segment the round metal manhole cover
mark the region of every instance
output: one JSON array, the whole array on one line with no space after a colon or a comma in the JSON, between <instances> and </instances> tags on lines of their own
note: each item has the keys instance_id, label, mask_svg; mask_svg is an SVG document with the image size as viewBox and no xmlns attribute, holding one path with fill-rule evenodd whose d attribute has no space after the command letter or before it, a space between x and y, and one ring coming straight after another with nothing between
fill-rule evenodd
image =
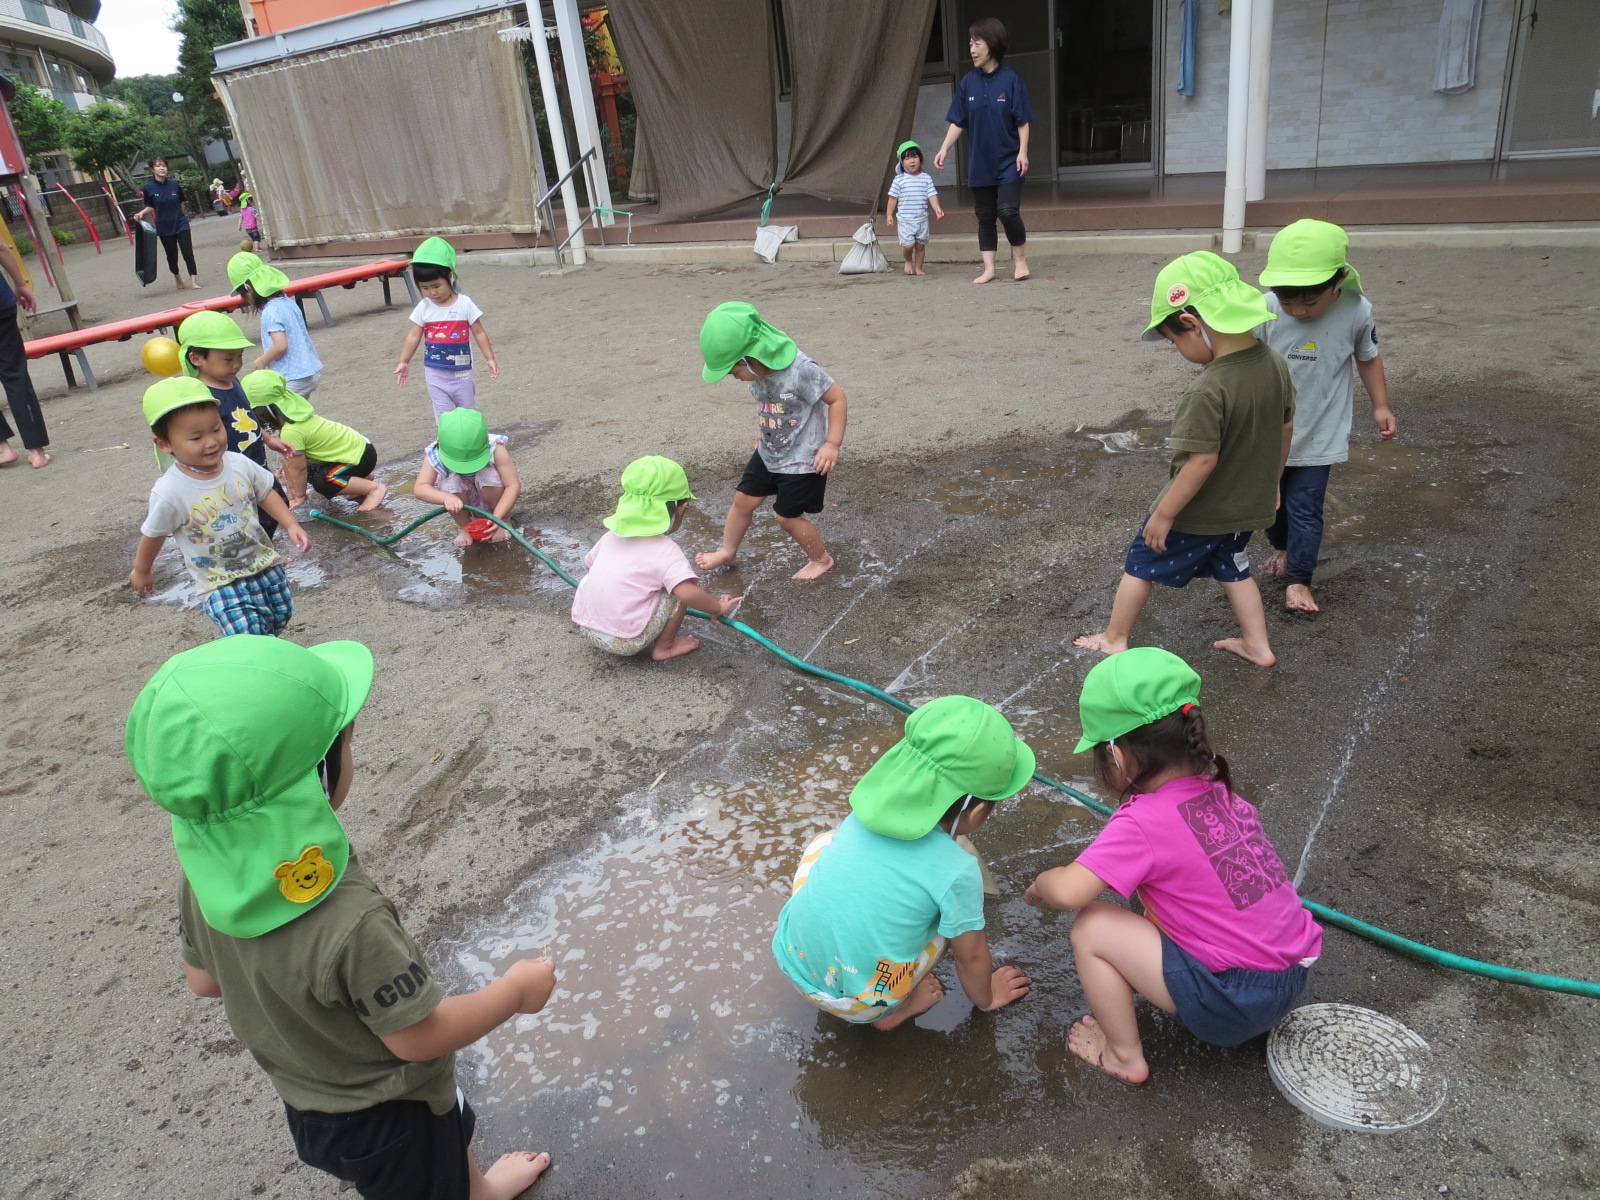
<instances>
[{"instance_id":1,"label":"round metal manhole cover","mask_svg":"<svg viewBox=\"0 0 1600 1200\"><path fill-rule=\"evenodd\" d=\"M1399 1021L1373 1010L1341 1003L1316 1003L1293 1010L1270 1034L1266 1059L1271 1079L1288 1101L1321 1123L1344 1129L1381 1133L1402 1131L1423 1123L1441 1111L1446 1095L1446 1082L1433 1068L1428 1043Z\"/></svg>"}]
</instances>

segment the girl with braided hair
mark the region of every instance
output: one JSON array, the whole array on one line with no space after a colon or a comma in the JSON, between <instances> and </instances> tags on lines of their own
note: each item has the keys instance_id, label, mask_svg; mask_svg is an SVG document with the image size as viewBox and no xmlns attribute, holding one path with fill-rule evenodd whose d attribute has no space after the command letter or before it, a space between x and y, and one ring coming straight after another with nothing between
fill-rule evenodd
<instances>
[{"instance_id":1,"label":"girl with braided hair","mask_svg":"<svg viewBox=\"0 0 1600 1200\"><path fill-rule=\"evenodd\" d=\"M1133 1006L1136 993L1171 1014L1202 1042L1231 1047L1270 1030L1293 1006L1321 949L1322 931L1304 908L1252 805L1235 794L1227 762L1213 751L1199 706L1201 679L1181 658L1151 646L1111 655L1088 672L1079 700L1083 734L1076 751L1093 750L1100 781L1125 799L1096 839L1072 863L1042 872L1026 892L1027 903L1079 912L1070 935L1079 977L1092 1013L1073 1023L1068 1048L1091 1065L1131 1084L1149 1078ZM1138 893L1145 915L1096 899L1108 888L1128 898Z\"/></svg>"}]
</instances>

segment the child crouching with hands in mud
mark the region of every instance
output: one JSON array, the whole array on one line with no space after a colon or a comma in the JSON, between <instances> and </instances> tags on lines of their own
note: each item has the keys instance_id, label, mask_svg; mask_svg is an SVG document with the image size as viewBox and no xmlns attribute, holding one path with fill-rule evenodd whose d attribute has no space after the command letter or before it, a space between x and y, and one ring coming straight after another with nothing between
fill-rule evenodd
<instances>
[{"instance_id":1,"label":"child crouching with hands in mud","mask_svg":"<svg viewBox=\"0 0 1600 1200\"><path fill-rule=\"evenodd\" d=\"M1032 983L1016 966L995 966L986 937L982 869L977 858L955 840L982 828L997 803L1020 792L1032 777L1036 758L996 708L966 696L946 696L928 702L906 718L904 738L881 756L850 792L851 815L836 829L818 836L805 850L771 944L774 958L795 987L818 1008L851 1023L889 1031L931 1009L945 994L931 970L948 947L965 994L978 1009L992 1012L1026 995Z\"/></svg>"},{"instance_id":2,"label":"child crouching with hands in mud","mask_svg":"<svg viewBox=\"0 0 1600 1200\"><path fill-rule=\"evenodd\" d=\"M1092 1013L1073 1024L1068 1045L1075 1055L1110 1075L1135 1085L1149 1078L1133 1004L1135 992L1178 1019L1197 1039L1230 1047L1267 1032L1290 1011L1321 951L1322 931L1303 906L1253 807L1234 792L1227 762L1213 753L1199 706L1201 679L1181 658L1159 648L1136 648L1111 656L1088 672L1079 700L1084 732L1076 751L1093 748L1099 777L1107 787L1128 797L1095 840L1070 864L1042 872L1025 893L1028 904L1080 911L1070 933L1078 974ZM1142 901L1145 917L1097 898L1107 888Z\"/></svg>"},{"instance_id":3,"label":"child crouching with hands in mud","mask_svg":"<svg viewBox=\"0 0 1600 1200\"><path fill-rule=\"evenodd\" d=\"M688 654L700 646L697 637L678 635L689 605L718 617L731 613L741 598L725 594L715 599L700 584L682 549L668 536L680 527L692 496L681 464L661 456L645 456L629 464L620 477L623 493L613 514L602 521L609 530L584 558L588 573L578 584L571 611L572 619L595 646L617 656L634 656L650 645L652 659L660 661Z\"/></svg>"}]
</instances>

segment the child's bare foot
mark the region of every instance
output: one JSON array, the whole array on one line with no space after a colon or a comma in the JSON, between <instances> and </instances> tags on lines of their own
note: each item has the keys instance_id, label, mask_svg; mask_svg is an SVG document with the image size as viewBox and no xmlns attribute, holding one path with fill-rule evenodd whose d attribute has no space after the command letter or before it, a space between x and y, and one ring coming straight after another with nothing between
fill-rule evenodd
<instances>
[{"instance_id":1,"label":"child's bare foot","mask_svg":"<svg viewBox=\"0 0 1600 1200\"><path fill-rule=\"evenodd\" d=\"M1115 1054L1109 1046L1103 1031L1093 1016L1084 1016L1071 1026L1068 1045L1071 1052L1090 1065L1126 1083L1138 1085L1149 1078L1149 1068L1141 1053L1131 1058L1123 1058Z\"/></svg>"},{"instance_id":2,"label":"child's bare foot","mask_svg":"<svg viewBox=\"0 0 1600 1200\"><path fill-rule=\"evenodd\" d=\"M1286 571L1286 550L1273 550L1261 564L1260 570L1261 574L1280 575Z\"/></svg>"},{"instance_id":3,"label":"child's bare foot","mask_svg":"<svg viewBox=\"0 0 1600 1200\"><path fill-rule=\"evenodd\" d=\"M652 651L652 658L657 661L663 661L691 653L699 647L698 639L692 636L684 635L676 638L668 645L664 647L658 644Z\"/></svg>"},{"instance_id":4,"label":"child's bare foot","mask_svg":"<svg viewBox=\"0 0 1600 1200\"><path fill-rule=\"evenodd\" d=\"M720 548L715 551L697 553L695 557L696 567L703 571L707 571L730 565L736 560L736 552Z\"/></svg>"},{"instance_id":5,"label":"child's bare foot","mask_svg":"<svg viewBox=\"0 0 1600 1200\"><path fill-rule=\"evenodd\" d=\"M975 284L985 284L995 279L996 275L994 269L987 269L972 281Z\"/></svg>"},{"instance_id":6,"label":"child's bare foot","mask_svg":"<svg viewBox=\"0 0 1600 1200\"><path fill-rule=\"evenodd\" d=\"M908 275L913 275L918 273L911 263L907 262L904 266L904 273Z\"/></svg>"},{"instance_id":7,"label":"child's bare foot","mask_svg":"<svg viewBox=\"0 0 1600 1200\"><path fill-rule=\"evenodd\" d=\"M1313 597L1309 585L1303 584L1291 584L1286 588L1285 595L1286 606L1289 611L1314 612L1321 612Z\"/></svg>"},{"instance_id":8,"label":"child's bare foot","mask_svg":"<svg viewBox=\"0 0 1600 1200\"><path fill-rule=\"evenodd\" d=\"M453 541L454 546L464 548L470 546L473 542L471 535L464 530L459 530Z\"/></svg>"},{"instance_id":9,"label":"child's bare foot","mask_svg":"<svg viewBox=\"0 0 1600 1200\"><path fill-rule=\"evenodd\" d=\"M1074 645L1081 648L1087 648L1095 650L1107 655L1123 652L1129 647L1125 639L1119 640L1111 638L1108 633L1103 632L1098 634L1088 635L1082 635L1074 639Z\"/></svg>"},{"instance_id":10,"label":"child's bare foot","mask_svg":"<svg viewBox=\"0 0 1600 1200\"><path fill-rule=\"evenodd\" d=\"M364 497L358 507L357 511L370 511L381 505L388 495L389 489L387 485L379 484Z\"/></svg>"},{"instance_id":11,"label":"child's bare foot","mask_svg":"<svg viewBox=\"0 0 1600 1200\"><path fill-rule=\"evenodd\" d=\"M48 466L51 461L51 456L43 450L31 449L28 451L30 466L35 469L39 469Z\"/></svg>"},{"instance_id":12,"label":"child's bare foot","mask_svg":"<svg viewBox=\"0 0 1600 1200\"><path fill-rule=\"evenodd\" d=\"M792 580L805 581L818 579L834 567L835 561L830 554L821 561L811 560L802 568L791 576Z\"/></svg>"},{"instance_id":13,"label":"child's bare foot","mask_svg":"<svg viewBox=\"0 0 1600 1200\"><path fill-rule=\"evenodd\" d=\"M874 1023L874 1028L887 1032L931 1009L944 997L945 991L939 980L930 973L924 977L906 1000L891 1014Z\"/></svg>"},{"instance_id":14,"label":"child's bare foot","mask_svg":"<svg viewBox=\"0 0 1600 1200\"><path fill-rule=\"evenodd\" d=\"M920 266L915 269L914 274L920 276L926 276L926 271Z\"/></svg>"},{"instance_id":15,"label":"child's bare foot","mask_svg":"<svg viewBox=\"0 0 1600 1200\"><path fill-rule=\"evenodd\" d=\"M473 1200L511 1200L531 1186L550 1166L552 1161L550 1153L515 1152L503 1155L483 1174L484 1190L481 1197L474 1194Z\"/></svg>"},{"instance_id":16,"label":"child's bare foot","mask_svg":"<svg viewBox=\"0 0 1600 1200\"><path fill-rule=\"evenodd\" d=\"M1272 667L1275 663L1275 656L1268 647L1255 648L1248 646L1243 638L1230 638L1214 641L1214 648L1235 654L1261 667Z\"/></svg>"}]
</instances>

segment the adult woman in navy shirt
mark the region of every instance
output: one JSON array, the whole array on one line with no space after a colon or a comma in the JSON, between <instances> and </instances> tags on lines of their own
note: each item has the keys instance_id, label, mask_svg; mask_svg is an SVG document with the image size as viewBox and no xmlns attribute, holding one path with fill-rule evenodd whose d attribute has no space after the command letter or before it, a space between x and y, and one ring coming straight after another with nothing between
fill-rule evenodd
<instances>
[{"instance_id":1,"label":"adult woman in navy shirt","mask_svg":"<svg viewBox=\"0 0 1600 1200\"><path fill-rule=\"evenodd\" d=\"M183 198L181 185L169 177L170 169L165 158L157 157L151 161L153 179L143 187L141 194L147 206L136 213L135 220L142 220L153 214L157 233L165 252L168 265L179 290L189 287L199 288L189 221L182 208ZM177 266L180 248L190 281L187 285Z\"/></svg>"},{"instance_id":2,"label":"adult woman in navy shirt","mask_svg":"<svg viewBox=\"0 0 1600 1200\"><path fill-rule=\"evenodd\" d=\"M1013 257L1013 278L1020 282L1031 275L1025 257L1026 232L1020 215L1022 185L1027 172L1030 125L1033 114L1025 85L1019 74L1002 63L1009 44L1005 25L994 17L974 21L969 30L969 53L975 67L958 84L947 115L949 128L933 162L936 169L944 168L947 153L965 130L969 133L968 186L973 193L983 271L973 282L981 285L994 279L997 244L996 218L1004 226Z\"/></svg>"}]
</instances>

